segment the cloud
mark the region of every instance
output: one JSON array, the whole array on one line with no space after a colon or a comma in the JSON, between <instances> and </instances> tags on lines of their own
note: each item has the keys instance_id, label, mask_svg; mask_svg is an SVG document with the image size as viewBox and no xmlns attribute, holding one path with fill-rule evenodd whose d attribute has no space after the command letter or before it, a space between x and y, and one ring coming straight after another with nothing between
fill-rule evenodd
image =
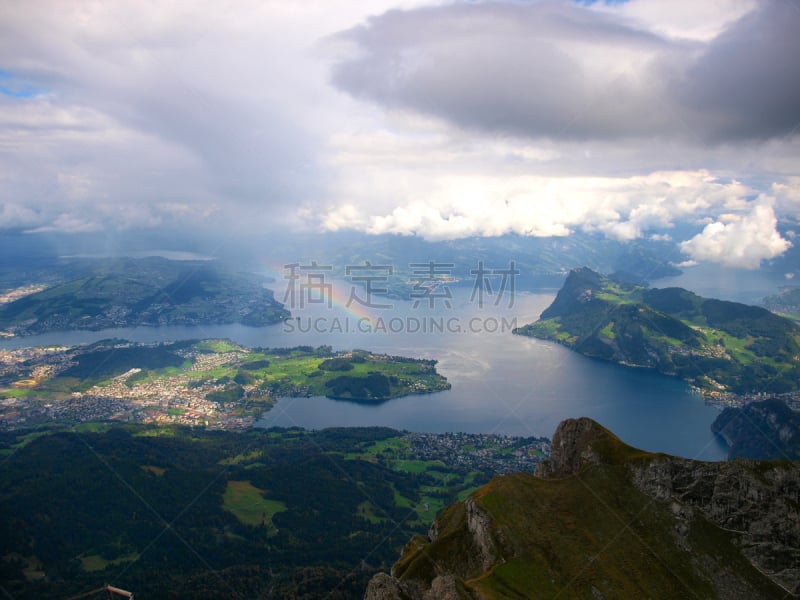
<instances>
[{"instance_id":1,"label":"cloud","mask_svg":"<svg viewBox=\"0 0 800 600\"><path fill-rule=\"evenodd\" d=\"M100 231L102 227L99 223L80 219L73 215L64 213L56 217L51 224L26 230L26 233L30 234L51 232L72 233L84 233Z\"/></svg>"},{"instance_id":2,"label":"cloud","mask_svg":"<svg viewBox=\"0 0 800 600\"><path fill-rule=\"evenodd\" d=\"M634 0L613 4L608 3L604 4L598 3L592 7L598 10L634 21L637 26L670 38L709 42L723 32L733 23L756 8L759 0L716 0L712 2L699 3L694 0L672 0L668 2Z\"/></svg>"},{"instance_id":3,"label":"cloud","mask_svg":"<svg viewBox=\"0 0 800 600\"><path fill-rule=\"evenodd\" d=\"M201 223L151 219L167 203L191 205L199 216L218 206L214 228L258 230L279 227L292 217L287 207L323 194L326 175L316 165L329 110L331 93L324 76L326 66L312 51L317 40L366 16L366 8L337 2L324 7L314 2L293 7L279 3L242 2L233 11L214 2L162 2L143 11L136 1L102 5L78 1L67 6L47 1L0 7L0 53L4 69L0 73L0 198L36 208L36 226L43 229L76 230L75 224L99 213L108 227L141 227L159 221L162 225L193 227Z\"/></svg>"},{"instance_id":4,"label":"cloud","mask_svg":"<svg viewBox=\"0 0 800 600\"><path fill-rule=\"evenodd\" d=\"M783 182L776 182L771 185L770 194L776 197L776 206L781 209L785 213L797 215L800 214L800 176L790 176L785 178Z\"/></svg>"},{"instance_id":5,"label":"cloud","mask_svg":"<svg viewBox=\"0 0 800 600\"><path fill-rule=\"evenodd\" d=\"M792 57L800 56L800 12L794 3L766 0L710 39L687 39L668 35L632 18L632 9L589 10L577 4L559 2L454 4L407 11L390 11L342 34L357 50L353 57L338 64L332 81L345 92L389 107L409 109L436 116L459 126L532 138L617 140L629 138L677 138L703 144L742 139L767 139L791 134L797 123L800 100L800 73ZM654 2L632 2L642 16Z\"/></svg>"},{"instance_id":6,"label":"cloud","mask_svg":"<svg viewBox=\"0 0 800 600\"><path fill-rule=\"evenodd\" d=\"M39 222L40 218L36 211L24 206L7 202L0 202L0 229L14 229L27 227Z\"/></svg>"},{"instance_id":7,"label":"cloud","mask_svg":"<svg viewBox=\"0 0 800 600\"><path fill-rule=\"evenodd\" d=\"M709 261L719 263L726 266L752 269L758 267L762 260L776 257L784 252L791 246L790 242L781 237L776 228L777 222L773 208L773 200L762 196L756 201L748 214L736 217L729 216L726 222L716 221L705 226L702 232L680 244L681 250L692 257L696 261Z\"/></svg>"},{"instance_id":8,"label":"cloud","mask_svg":"<svg viewBox=\"0 0 800 600\"><path fill-rule=\"evenodd\" d=\"M796 3L777 0L764 0L757 10L738 21L718 36L697 59L690 64L685 74L685 84L676 86L676 97L687 118L701 127L707 137L714 139L764 139L791 135L797 132L800 101L800 73L793 58L800 55L800 38L797 33L800 22L800 9Z\"/></svg>"},{"instance_id":9,"label":"cloud","mask_svg":"<svg viewBox=\"0 0 800 600\"><path fill-rule=\"evenodd\" d=\"M41 1L0 5L0 230L81 232L102 229L112 238L119 230L180 232L187 239L263 237L268 249L270 232L298 228L416 235L439 239L509 233L549 237L590 230L618 239L688 239L708 223L733 227L761 192L773 197L775 216L800 216L797 160L800 138L786 129L798 104L794 5L766 0L723 0L698 6L689 0L583 4L551 1L442 2L438 0L310 1L300 3L242 0L233 11L210 0L161 2L145 11L133 0L106 3Z\"/></svg>"},{"instance_id":10,"label":"cloud","mask_svg":"<svg viewBox=\"0 0 800 600\"><path fill-rule=\"evenodd\" d=\"M610 237L626 241L641 237L647 233L672 228L676 221L692 219L732 206L739 206L739 199L752 191L740 182L719 180L706 171L657 172L633 177L558 177L519 175L485 175L465 174L427 177L427 193L398 206L394 197L383 208L380 202L367 203L360 198L348 204L332 206L322 219L325 229L353 228L377 234L388 233L415 235L437 239L451 239L470 236L496 236L508 233L531 236L564 236L577 229L602 232ZM360 188L363 194L384 198L398 182L390 179L380 181L386 188Z\"/></svg>"}]
</instances>

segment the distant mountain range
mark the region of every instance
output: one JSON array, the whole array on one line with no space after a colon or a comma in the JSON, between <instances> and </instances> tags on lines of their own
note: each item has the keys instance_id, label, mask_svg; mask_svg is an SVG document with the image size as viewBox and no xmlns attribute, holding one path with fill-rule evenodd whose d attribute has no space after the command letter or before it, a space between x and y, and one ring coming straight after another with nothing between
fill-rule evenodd
<instances>
[{"instance_id":1,"label":"distant mountain range","mask_svg":"<svg viewBox=\"0 0 800 600\"><path fill-rule=\"evenodd\" d=\"M470 270L477 268L480 261L489 269L507 268L512 260L520 271L517 281L518 289L560 285L569 269L584 265L602 272L624 273L639 280L649 280L681 273L673 264L686 260L676 243L670 241L646 239L623 242L608 238L601 234L578 231L564 237L531 237L512 235L432 241L416 236L392 235L371 235L348 231L246 237L224 245L180 236L177 232L167 238L120 232L112 241L101 234L78 234L65 237L45 234L35 236L10 234L0 237L0 289L25 285L33 280L38 283L62 280L65 272L73 273L72 279L85 275L81 270L88 261L76 258L90 256L141 257L145 255L189 258L195 255L213 254L222 264L235 265L234 270L261 272L266 266L277 273L287 264L316 262L332 267L331 276L344 277L348 266L364 265L367 260L374 265L392 265L393 271L389 287L406 294L410 264L432 261L446 265L452 264L453 277L468 284L471 279Z\"/></svg>"},{"instance_id":2,"label":"distant mountain range","mask_svg":"<svg viewBox=\"0 0 800 600\"><path fill-rule=\"evenodd\" d=\"M681 288L655 289L604 276L586 268L572 270L554 301L536 322L517 329L515 333L559 342L587 356L599 358L630 366L649 368L684 379L708 395L727 394L745 395L754 392L782 393L797 390L800 382L800 326L763 308L733 302L704 298Z\"/></svg>"},{"instance_id":3,"label":"distant mountain range","mask_svg":"<svg viewBox=\"0 0 800 600\"><path fill-rule=\"evenodd\" d=\"M742 600L795 597L800 591L798 498L800 494L800 473L793 463L743 461L708 463L641 451L626 445L596 422L586 418L564 421L554 435L550 461L537 466L536 474L521 473L499 477L441 513L426 536L413 536L390 573L373 576L365 600L407 599L412 600L554 598L593 600L699 598Z\"/></svg>"},{"instance_id":4,"label":"distant mountain range","mask_svg":"<svg viewBox=\"0 0 800 600\"><path fill-rule=\"evenodd\" d=\"M764 299L763 303L765 307L774 312L792 319L796 321L800 321L800 288L796 287L786 286L777 294L769 296Z\"/></svg>"},{"instance_id":5,"label":"distant mountain range","mask_svg":"<svg viewBox=\"0 0 800 600\"><path fill-rule=\"evenodd\" d=\"M456 240L431 241L413 236L388 235L370 236L350 234L329 234L308 239L290 240L274 251L288 262L317 260L332 267L333 276L345 276L347 266L364 265L366 261L374 265L390 265L389 289L396 298L407 298L415 272L414 264L435 263L438 271L452 277L451 285L473 285L474 273L481 263L491 272L509 268L512 261L516 270L515 284L518 289L533 289L560 285L569 269L585 264L597 270L618 273L629 279L640 282L681 273L672 263L683 259L674 244L648 240L624 243L598 235L577 232L567 237L523 237L515 235L492 237L475 237Z\"/></svg>"}]
</instances>

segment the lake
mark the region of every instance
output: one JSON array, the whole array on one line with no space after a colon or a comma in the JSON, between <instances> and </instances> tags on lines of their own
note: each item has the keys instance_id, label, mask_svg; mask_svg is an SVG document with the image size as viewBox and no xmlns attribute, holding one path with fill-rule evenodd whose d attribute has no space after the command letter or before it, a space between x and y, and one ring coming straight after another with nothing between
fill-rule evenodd
<instances>
[{"instance_id":1,"label":"lake","mask_svg":"<svg viewBox=\"0 0 800 600\"><path fill-rule=\"evenodd\" d=\"M481 307L471 288L451 287L447 296L422 299L416 307L409 301L382 301L392 307L364 306L343 287L332 291L332 303L310 301L292 308L294 318L284 324L262 328L228 325L196 327L140 327L99 331L62 332L0 341L0 347L8 348L21 345L78 344L113 337L145 342L200 338L229 338L247 346L282 347L329 344L336 349L362 348L370 351L438 359L438 370L452 383L452 389L441 393L398 398L376 406L319 398L282 398L257 426L299 426L307 428L380 425L413 431L436 432L458 431L551 437L556 426L563 418L585 416L594 418L631 444L649 450L708 460L724 460L726 447L708 428L719 412L678 380L647 371L627 368L584 357L554 343L511 335L510 328L534 321L552 300L557 290L523 293L505 297L495 307L495 297L487 297ZM282 300L283 290L278 290L275 297Z\"/></svg>"}]
</instances>

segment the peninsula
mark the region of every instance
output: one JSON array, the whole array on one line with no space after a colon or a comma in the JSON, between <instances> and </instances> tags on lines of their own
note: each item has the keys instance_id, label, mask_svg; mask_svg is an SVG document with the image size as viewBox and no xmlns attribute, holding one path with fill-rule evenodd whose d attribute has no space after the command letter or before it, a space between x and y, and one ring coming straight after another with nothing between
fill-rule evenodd
<instances>
[{"instance_id":1,"label":"peninsula","mask_svg":"<svg viewBox=\"0 0 800 600\"><path fill-rule=\"evenodd\" d=\"M370 353L365 351L334 352L330 346L314 348L307 346L287 349L247 348L227 340L186 341L162 344L137 344L122 340L105 340L88 346L0 350L0 429L28 427L46 423L72 423L106 421L195 425L224 429L246 429L281 396L325 396L352 401L377 403L405 395L435 392L451 388L447 380L436 372L436 361Z\"/></svg>"},{"instance_id":2,"label":"peninsula","mask_svg":"<svg viewBox=\"0 0 800 600\"><path fill-rule=\"evenodd\" d=\"M681 288L658 289L622 282L583 268L571 272L555 299L536 322L516 329L515 333L558 342L584 355L611 361L627 366L648 368L684 379L707 397L736 402L751 396L796 393L800 384L800 326L763 308L733 302L704 298Z\"/></svg>"}]
</instances>

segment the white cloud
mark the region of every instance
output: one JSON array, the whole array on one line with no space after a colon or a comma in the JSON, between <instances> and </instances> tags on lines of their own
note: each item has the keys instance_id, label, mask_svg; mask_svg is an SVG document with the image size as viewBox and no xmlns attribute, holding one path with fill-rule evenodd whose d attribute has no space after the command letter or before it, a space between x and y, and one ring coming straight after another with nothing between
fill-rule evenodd
<instances>
[{"instance_id":1,"label":"white cloud","mask_svg":"<svg viewBox=\"0 0 800 600\"><path fill-rule=\"evenodd\" d=\"M634 177L556 177L523 175L506 173L502 175L482 174L437 175L425 173L424 182L417 182L410 172L395 171L393 178L374 180L364 171L347 186L352 202L330 206L321 220L323 227L329 229L351 228L376 233L414 234L433 239L451 239L475 235L496 236L508 233L533 236L564 236L577 229L602 232L611 237L622 240L632 240L651 232L672 227L676 221L698 218L725 207L752 190L737 181L719 181L708 172L702 171L657 172ZM410 187L414 196L408 197Z\"/></svg>"},{"instance_id":2,"label":"white cloud","mask_svg":"<svg viewBox=\"0 0 800 600\"><path fill-rule=\"evenodd\" d=\"M770 192L776 197L776 206L784 213L795 215L800 215L800 176L791 176L786 178L783 182L777 182L772 184Z\"/></svg>"},{"instance_id":3,"label":"white cloud","mask_svg":"<svg viewBox=\"0 0 800 600\"><path fill-rule=\"evenodd\" d=\"M27 207L12 203L6 202L0 202L0 229L14 229L24 227L28 227L38 222L40 218L38 214L33 210Z\"/></svg>"},{"instance_id":4,"label":"white cloud","mask_svg":"<svg viewBox=\"0 0 800 600\"><path fill-rule=\"evenodd\" d=\"M323 142L343 103L327 83L327 60L314 50L320 39L397 4L393 2L355 3L343 1L293 3L245 1L232 7L213 2L161 2L144 9L135 1L100 4L79 0L68 5L46 1L0 6L0 194L0 202L21 204L33 208L25 223L30 229L76 231L92 212L102 227L204 225L202 221L177 222L153 217L168 203L192 205L192 215L203 215L222 205L212 226L259 231L267 226L280 227L297 203L324 196L326 174L317 167ZM31 93L20 97L2 91L23 80L30 83Z\"/></svg>"},{"instance_id":5,"label":"white cloud","mask_svg":"<svg viewBox=\"0 0 800 600\"><path fill-rule=\"evenodd\" d=\"M635 0L619 5L537 2L534 10L517 2L466 3L380 0L367 3L344 0L293 2L244 0L230 9L210 0L158 2L144 10L133 0L104 3L44 1L0 4L0 78L24 81L23 97L0 92L0 229L77 232L95 229L154 228L250 233L293 226L414 234L436 239L509 233L560 237L576 230L595 231L619 239L680 239L675 226L686 220L735 227L760 191L775 197L774 212L800 216L799 135L751 144L745 132L737 143L702 144L675 116L675 60L696 57L716 39L722 49L734 47L735 19L753 8L751 0L708 2ZM382 60L373 82L392 82L381 101L368 103L331 85L333 67L363 58L366 49ZM737 122L774 113L745 110L750 104L733 107ZM549 137L529 135L532 123L554 128ZM436 91L445 111L432 110L426 90ZM362 36L361 55L340 42ZM510 18L538 10L544 20ZM397 101L406 91L415 102L410 108ZM567 120L552 125L551 109ZM494 20L474 19L473 14L495 14ZM505 119L515 128L493 127ZM552 56L557 62L538 61L537 56ZM535 46L545 53L521 52ZM796 60L785 58L788 72Z\"/></svg>"},{"instance_id":6,"label":"white cloud","mask_svg":"<svg viewBox=\"0 0 800 600\"><path fill-rule=\"evenodd\" d=\"M46 225L26 230L26 233L30 234L56 231L64 233L82 233L100 231L102 228L101 224L95 221L81 219L71 214L63 213L55 218L51 224Z\"/></svg>"},{"instance_id":7,"label":"white cloud","mask_svg":"<svg viewBox=\"0 0 800 600\"><path fill-rule=\"evenodd\" d=\"M758 267L762 260L772 258L785 252L792 244L783 238L776 229L777 222L773 207L773 199L761 196L754 204L750 212L740 216L727 215L726 222L720 220L706 225L702 232L691 239L680 244L681 250L691 256L694 260L715 262L726 266L752 269Z\"/></svg>"}]
</instances>

